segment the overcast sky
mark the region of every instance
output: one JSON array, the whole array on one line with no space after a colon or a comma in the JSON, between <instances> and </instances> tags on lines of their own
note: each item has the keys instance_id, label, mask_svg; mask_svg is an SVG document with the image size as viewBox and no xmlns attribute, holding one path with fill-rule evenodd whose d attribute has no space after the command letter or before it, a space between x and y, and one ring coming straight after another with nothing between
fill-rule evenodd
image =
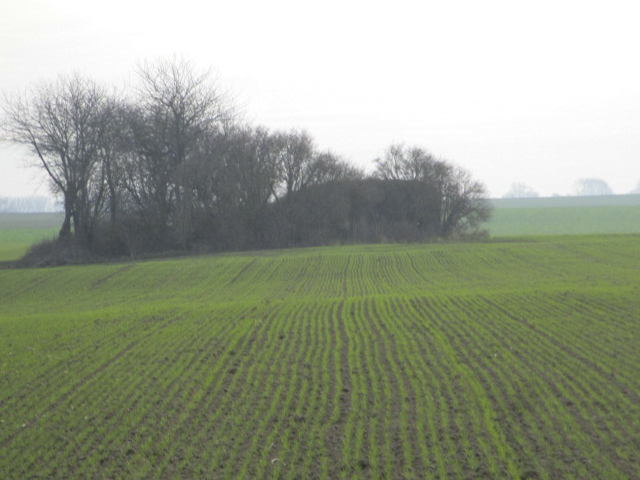
<instances>
[{"instance_id":1,"label":"overcast sky","mask_svg":"<svg viewBox=\"0 0 640 480\"><path fill-rule=\"evenodd\" d=\"M172 1L2 0L0 15L0 91L11 92L76 70L121 88L131 81L136 61L183 54L201 68L215 67L223 86L233 92L249 120L276 129L307 128L321 149L330 149L367 168L394 141L419 146L466 168L487 185L492 196L501 197L513 182L525 182L542 195L569 194L578 178L597 177L606 180L616 193L629 193L640 180L640 6L634 1L424 1L276 0ZM16 149L0 143L0 197L48 193L40 171L23 168L24 156Z\"/></svg>"}]
</instances>

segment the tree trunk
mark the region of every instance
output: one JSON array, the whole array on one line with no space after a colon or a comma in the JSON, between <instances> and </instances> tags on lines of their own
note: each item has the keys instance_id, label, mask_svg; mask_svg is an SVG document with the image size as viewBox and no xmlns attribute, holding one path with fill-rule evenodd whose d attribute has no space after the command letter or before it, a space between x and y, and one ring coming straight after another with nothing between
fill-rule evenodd
<instances>
[{"instance_id":1,"label":"tree trunk","mask_svg":"<svg viewBox=\"0 0 640 480\"><path fill-rule=\"evenodd\" d=\"M68 240L71 235L71 216L69 211L65 206L65 214L64 218L63 223L59 232L58 237L61 240Z\"/></svg>"},{"instance_id":2,"label":"tree trunk","mask_svg":"<svg viewBox=\"0 0 640 480\"><path fill-rule=\"evenodd\" d=\"M74 210L73 205L73 201L68 191L64 191L64 218L63 223L59 232L58 238L61 240L66 240L70 239L71 235L71 226L72 214Z\"/></svg>"}]
</instances>

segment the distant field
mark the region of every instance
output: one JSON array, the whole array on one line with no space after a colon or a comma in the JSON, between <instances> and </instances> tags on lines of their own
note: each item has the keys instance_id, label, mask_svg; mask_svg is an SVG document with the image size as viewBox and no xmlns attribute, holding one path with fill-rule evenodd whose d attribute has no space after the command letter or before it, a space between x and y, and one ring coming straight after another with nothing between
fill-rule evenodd
<instances>
[{"instance_id":1,"label":"distant field","mask_svg":"<svg viewBox=\"0 0 640 480\"><path fill-rule=\"evenodd\" d=\"M494 214L488 225L489 232L493 237L532 235L595 234L615 234L640 233L640 195L616 195L614 196L588 197L566 197L523 199L501 199L493 200Z\"/></svg>"},{"instance_id":2,"label":"distant field","mask_svg":"<svg viewBox=\"0 0 640 480\"><path fill-rule=\"evenodd\" d=\"M586 236L527 239L499 243L336 247L238 254L109 265L0 271L0 478L413 478L640 479L640 236Z\"/></svg>"},{"instance_id":3,"label":"distant field","mask_svg":"<svg viewBox=\"0 0 640 480\"><path fill-rule=\"evenodd\" d=\"M569 208L592 207L638 206L640 206L640 194L628 194L626 195L579 196L557 197L522 198L518 199L493 199L492 202L496 208Z\"/></svg>"},{"instance_id":4,"label":"distant field","mask_svg":"<svg viewBox=\"0 0 640 480\"><path fill-rule=\"evenodd\" d=\"M47 238L55 237L59 230L62 223L63 215L56 213L29 213L25 214L11 213L0 213L0 261L13 260L23 255L31 244Z\"/></svg>"},{"instance_id":5,"label":"distant field","mask_svg":"<svg viewBox=\"0 0 640 480\"><path fill-rule=\"evenodd\" d=\"M63 219L63 215L59 213L0 213L0 240L4 239L9 231L25 233L30 231L37 239L41 236L43 229L47 233L51 233L55 234L60 228Z\"/></svg>"}]
</instances>

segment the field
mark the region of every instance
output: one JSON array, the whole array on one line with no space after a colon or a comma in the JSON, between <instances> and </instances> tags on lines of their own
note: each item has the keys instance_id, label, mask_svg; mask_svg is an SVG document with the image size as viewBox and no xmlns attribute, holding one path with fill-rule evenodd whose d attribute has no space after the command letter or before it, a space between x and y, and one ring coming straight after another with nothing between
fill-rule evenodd
<instances>
[{"instance_id":1,"label":"field","mask_svg":"<svg viewBox=\"0 0 640 480\"><path fill-rule=\"evenodd\" d=\"M23 270L0 270L0 478L372 478L640 479L640 236L553 237L473 244L358 246L247 253L105 265Z\"/></svg>"},{"instance_id":2,"label":"field","mask_svg":"<svg viewBox=\"0 0 640 480\"><path fill-rule=\"evenodd\" d=\"M31 244L47 238L55 237L61 226L63 215L54 213L28 214L0 213L0 262L8 260L13 260L23 255Z\"/></svg>"},{"instance_id":3,"label":"field","mask_svg":"<svg viewBox=\"0 0 640 480\"><path fill-rule=\"evenodd\" d=\"M615 234L640 233L640 195L616 195L608 196L533 198L519 199L498 199L492 201L494 208L493 217L487 226L491 235L499 237L506 236L538 235Z\"/></svg>"}]
</instances>

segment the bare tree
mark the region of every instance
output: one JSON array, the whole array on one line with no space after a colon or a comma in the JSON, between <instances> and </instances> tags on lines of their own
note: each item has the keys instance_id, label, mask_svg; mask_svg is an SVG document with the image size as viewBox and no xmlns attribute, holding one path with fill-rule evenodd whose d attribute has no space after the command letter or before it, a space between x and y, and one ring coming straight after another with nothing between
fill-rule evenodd
<instances>
[{"instance_id":1,"label":"bare tree","mask_svg":"<svg viewBox=\"0 0 640 480\"><path fill-rule=\"evenodd\" d=\"M520 182L515 182L517 183L512 183L508 191L504 194L503 198L535 198L540 195L528 185L524 183Z\"/></svg>"},{"instance_id":2,"label":"bare tree","mask_svg":"<svg viewBox=\"0 0 640 480\"><path fill-rule=\"evenodd\" d=\"M287 196L305 187L310 181L311 170L314 154L314 145L312 137L305 130L299 131L294 130L284 133L280 132L273 135L277 145L278 151L277 159L281 177L283 194Z\"/></svg>"},{"instance_id":3,"label":"bare tree","mask_svg":"<svg viewBox=\"0 0 640 480\"><path fill-rule=\"evenodd\" d=\"M224 164L226 180L231 191L231 195L227 194L228 207L230 212L237 216L236 221L240 221L240 228L243 234L238 236L238 244L233 247L238 248L245 246L252 246L259 241L266 217L268 205L276 196L276 188L280 177L279 170L278 156L280 152L280 144L277 137L271 135L266 128L245 125L231 128L227 135L228 147L224 154Z\"/></svg>"},{"instance_id":4,"label":"bare tree","mask_svg":"<svg viewBox=\"0 0 640 480\"><path fill-rule=\"evenodd\" d=\"M27 146L39 166L47 173L53 192L62 195L65 216L59 235L63 239L71 236L72 227L77 238L84 242L90 242L98 218L102 213L105 197L105 173L102 167L103 155L110 119L106 105L107 95L104 88L89 78L75 74L70 76L62 76L53 82L41 84L31 90L27 96L18 94L12 97L5 96L3 106L5 117L2 128L4 139Z\"/></svg>"},{"instance_id":5,"label":"bare tree","mask_svg":"<svg viewBox=\"0 0 640 480\"><path fill-rule=\"evenodd\" d=\"M359 180L365 177L364 171L352 165L335 154L329 151L317 153L314 158L309 170L309 184L320 184L328 182L334 182L350 180Z\"/></svg>"},{"instance_id":6,"label":"bare tree","mask_svg":"<svg viewBox=\"0 0 640 480\"><path fill-rule=\"evenodd\" d=\"M474 229L483 221L487 220L490 214L490 208L486 199L486 189L482 183L472 180L468 172L443 160L436 159L425 150L419 147L409 148L402 144L394 144L387 149L383 157L375 160L376 168L375 176L381 179L395 181L396 194L405 205L412 204L426 211L420 216L410 216L423 219L422 223L426 228L436 229L431 234L445 236ZM407 185L413 182L423 185L420 189ZM410 214L405 208L398 211Z\"/></svg>"},{"instance_id":7,"label":"bare tree","mask_svg":"<svg viewBox=\"0 0 640 480\"><path fill-rule=\"evenodd\" d=\"M191 170L186 165L200 158L201 145L212 131L232 118L233 111L210 71L198 72L189 60L179 57L139 63L138 70L140 81L135 100L129 112L128 132L131 146L126 168L127 176L127 189L151 231L159 238L165 237L170 223L180 227L180 235L183 239L190 227L192 199L184 172Z\"/></svg>"},{"instance_id":8,"label":"bare tree","mask_svg":"<svg viewBox=\"0 0 640 480\"><path fill-rule=\"evenodd\" d=\"M198 71L192 62L182 57L175 57L170 59L162 58L152 61L142 62L138 65L137 72L141 82L137 90L137 105L147 120L153 120L154 133L159 134L155 141L161 142L164 152L174 164L181 164L197 146L197 142L205 134L221 122L230 120L234 112L210 70Z\"/></svg>"},{"instance_id":9,"label":"bare tree","mask_svg":"<svg viewBox=\"0 0 640 480\"><path fill-rule=\"evenodd\" d=\"M459 167L440 161L436 169L437 171L435 183L439 193L439 212L440 216L439 235L445 237L455 234L476 230L482 222L487 221L491 215L491 207L487 199L486 187L480 182L472 179L469 172Z\"/></svg>"},{"instance_id":10,"label":"bare tree","mask_svg":"<svg viewBox=\"0 0 640 480\"><path fill-rule=\"evenodd\" d=\"M583 178L576 181L574 187L574 193L579 196L609 195L614 193L606 181L596 178Z\"/></svg>"},{"instance_id":11,"label":"bare tree","mask_svg":"<svg viewBox=\"0 0 640 480\"><path fill-rule=\"evenodd\" d=\"M424 181L428 179L433 173L434 164L436 161L430 153L419 147L414 147L408 148L403 144L392 144L385 152L383 157L374 160L376 167L376 177L388 180L415 180Z\"/></svg>"}]
</instances>

